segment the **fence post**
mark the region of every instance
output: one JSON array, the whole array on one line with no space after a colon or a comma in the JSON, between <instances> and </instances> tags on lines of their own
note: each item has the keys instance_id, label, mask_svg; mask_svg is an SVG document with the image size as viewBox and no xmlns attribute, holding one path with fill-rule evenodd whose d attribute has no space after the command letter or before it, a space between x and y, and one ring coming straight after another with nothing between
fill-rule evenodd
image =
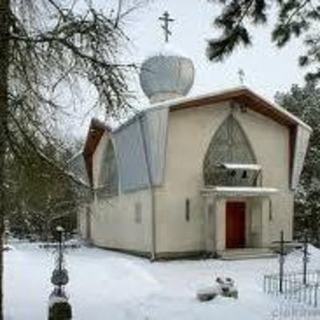
<instances>
[{"instance_id":1,"label":"fence post","mask_svg":"<svg viewBox=\"0 0 320 320\"><path fill-rule=\"evenodd\" d=\"M314 300L314 307L317 307L318 305L317 301L318 297L318 288L319 290L318 285L319 287L318 283L317 283L314 288L315 289Z\"/></svg>"},{"instance_id":2,"label":"fence post","mask_svg":"<svg viewBox=\"0 0 320 320\"><path fill-rule=\"evenodd\" d=\"M279 274L279 289L280 293L283 293L283 283L284 265L284 234L283 229L280 234L280 252L279 263L280 267Z\"/></svg>"},{"instance_id":3,"label":"fence post","mask_svg":"<svg viewBox=\"0 0 320 320\"><path fill-rule=\"evenodd\" d=\"M301 302L301 298L303 287L301 287L298 293L298 302L300 303Z\"/></svg>"},{"instance_id":4,"label":"fence post","mask_svg":"<svg viewBox=\"0 0 320 320\"><path fill-rule=\"evenodd\" d=\"M308 287L309 289L309 299L308 304L311 305L312 305L312 287Z\"/></svg>"},{"instance_id":5,"label":"fence post","mask_svg":"<svg viewBox=\"0 0 320 320\"><path fill-rule=\"evenodd\" d=\"M308 239L306 231L305 233L304 241L303 252L303 285L306 285L307 283L307 273L308 255Z\"/></svg>"}]
</instances>

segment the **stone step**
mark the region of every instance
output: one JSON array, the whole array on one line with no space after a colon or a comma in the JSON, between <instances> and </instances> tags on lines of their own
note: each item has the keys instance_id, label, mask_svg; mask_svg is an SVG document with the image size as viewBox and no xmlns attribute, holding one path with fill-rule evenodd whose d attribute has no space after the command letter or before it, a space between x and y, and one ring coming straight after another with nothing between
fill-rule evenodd
<instances>
[{"instance_id":1,"label":"stone step","mask_svg":"<svg viewBox=\"0 0 320 320\"><path fill-rule=\"evenodd\" d=\"M276 258L277 256L276 254L270 253L269 254L265 253L266 254L258 254L246 255L222 256L219 258L222 260L226 260L230 261L241 260L258 259L265 259Z\"/></svg>"},{"instance_id":2,"label":"stone step","mask_svg":"<svg viewBox=\"0 0 320 320\"><path fill-rule=\"evenodd\" d=\"M269 249L267 248L256 249L254 248L245 248L243 249L229 250L225 251L220 254L220 259L225 260L239 260L256 259L260 259L273 258L277 257L277 254L276 254Z\"/></svg>"}]
</instances>

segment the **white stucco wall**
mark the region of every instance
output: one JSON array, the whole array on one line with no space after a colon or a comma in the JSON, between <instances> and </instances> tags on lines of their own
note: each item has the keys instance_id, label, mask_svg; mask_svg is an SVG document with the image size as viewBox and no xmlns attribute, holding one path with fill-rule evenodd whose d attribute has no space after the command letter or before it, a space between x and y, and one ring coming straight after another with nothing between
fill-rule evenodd
<instances>
[{"instance_id":1,"label":"white stucco wall","mask_svg":"<svg viewBox=\"0 0 320 320\"><path fill-rule=\"evenodd\" d=\"M149 191L144 190L137 192L129 193L115 197L102 200L95 200L93 207L92 226L92 240L95 245L103 247L148 253L150 252L150 243L151 243L149 230L150 228L150 218L151 204ZM137 218L136 208L138 203L140 203L141 210L141 214L139 218Z\"/></svg>"},{"instance_id":2,"label":"white stucco wall","mask_svg":"<svg viewBox=\"0 0 320 320\"><path fill-rule=\"evenodd\" d=\"M151 245L150 235L151 199L150 191L148 189L127 193L102 199L96 195L92 207L92 218L91 222L92 230L92 240L93 244L103 247L126 250L145 253L149 253ZM100 171L100 164L102 157L103 148L109 138L106 133L101 139L93 157L93 180L96 187Z\"/></svg>"},{"instance_id":3,"label":"white stucco wall","mask_svg":"<svg viewBox=\"0 0 320 320\"><path fill-rule=\"evenodd\" d=\"M169 114L165 180L163 187L158 189L156 194L157 222L157 252L184 252L205 250L206 246L204 219L203 201L199 191L203 188L202 169L203 161L210 142L215 132L231 111L229 103L199 107L170 112ZM270 119L250 110L244 113L236 110L233 114L244 130L254 150L258 163L262 165L263 171L263 186L279 188L279 194L272 196L273 206L273 219L270 223L264 216L264 222L270 224L268 235L264 235L263 243L269 242L279 237L280 229L284 229L287 238L291 238L293 202L293 195L289 189L289 132L287 128ZM187 222L185 218L185 201L189 197L191 206L191 219ZM222 241L218 235L218 244ZM222 225L221 233L225 232Z\"/></svg>"}]
</instances>

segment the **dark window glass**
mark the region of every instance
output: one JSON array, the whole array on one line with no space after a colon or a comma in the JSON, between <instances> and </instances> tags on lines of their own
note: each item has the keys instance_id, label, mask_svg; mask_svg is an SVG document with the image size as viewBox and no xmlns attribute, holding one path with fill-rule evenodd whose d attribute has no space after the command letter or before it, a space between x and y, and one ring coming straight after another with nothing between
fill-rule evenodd
<instances>
[{"instance_id":1,"label":"dark window glass","mask_svg":"<svg viewBox=\"0 0 320 320\"><path fill-rule=\"evenodd\" d=\"M256 180L257 172L249 170L239 170L237 169L229 170L220 165L222 164L255 164L256 162L255 156L248 140L243 130L238 122L231 114L222 124L215 133L210 143L204 160L203 167L204 183L208 186L252 186L256 184Z\"/></svg>"},{"instance_id":2,"label":"dark window glass","mask_svg":"<svg viewBox=\"0 0 320 320\"><path fill-rule=\"evenodd\" d=\"M190 221L190 199L187 198L185 204L185 217L186 221Z\"/></svg>"}]
</instances>

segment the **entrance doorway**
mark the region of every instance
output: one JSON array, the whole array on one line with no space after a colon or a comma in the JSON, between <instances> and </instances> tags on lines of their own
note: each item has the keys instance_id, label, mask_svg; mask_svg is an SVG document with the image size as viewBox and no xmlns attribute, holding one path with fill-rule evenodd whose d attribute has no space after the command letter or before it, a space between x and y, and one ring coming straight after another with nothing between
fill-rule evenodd
<instances>
[{"instance_id":1,"label":"entrance doorway","mask_svg":"<svg viewBox=\"0 0 320 320\"><path fill-rule=\"evenodd\" d=\"M226 248L245 248L245 218L246 206L245 202L227 202L226 205Z\"/></svg>"}]
</instances>

